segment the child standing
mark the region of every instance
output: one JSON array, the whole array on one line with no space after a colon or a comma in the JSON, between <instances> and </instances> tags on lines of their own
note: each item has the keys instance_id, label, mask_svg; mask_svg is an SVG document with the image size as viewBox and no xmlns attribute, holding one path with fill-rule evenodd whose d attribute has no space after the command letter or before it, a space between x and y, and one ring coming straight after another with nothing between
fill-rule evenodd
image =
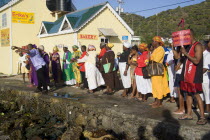
<instances>
[{"instance_id":1,"label":"child standing","mask_svg":"<svg viewBox=\"0 0 210 140\"><path fill-rule=\"evenodd\" d=\"M29 70L27 66L28 64L27 54L23 54L22 52L20 53L19 54L20 58L19 59L20 69L20 73L24 74L23 75L23 81L25 84L25 74L27 74L29 80Z\"/></svg>"}]
</instances>

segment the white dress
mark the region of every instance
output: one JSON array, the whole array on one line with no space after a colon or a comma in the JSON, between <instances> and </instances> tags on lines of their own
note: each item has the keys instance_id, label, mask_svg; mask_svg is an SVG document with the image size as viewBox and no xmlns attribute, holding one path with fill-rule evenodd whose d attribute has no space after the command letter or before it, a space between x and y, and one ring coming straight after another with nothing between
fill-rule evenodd
<instances>
[{"instance_id":1,"label":"white dress","mask_svg":"<svg viewBox=\"0 0 210 140\"><path fill-rule=\"evenodd\" d=\"M89 90L91 90L95 89L100 86L105 84L104 80L102 76L102 75L98 69L95 64L96 64L96 55L97 55L95 51L89 51L88 54L89 55L82 58L83 59L78 59L78 63L86 62L85 63L85 72L88 83Z\"/></svg>"}]
</instances>

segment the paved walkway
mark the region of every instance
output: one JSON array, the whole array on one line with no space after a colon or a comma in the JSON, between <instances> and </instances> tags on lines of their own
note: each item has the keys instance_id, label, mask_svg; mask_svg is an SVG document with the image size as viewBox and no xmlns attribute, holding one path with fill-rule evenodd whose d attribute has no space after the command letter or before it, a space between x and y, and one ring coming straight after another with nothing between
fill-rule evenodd
<instances>
[{"instance_id":1,"label":"paved walkway","mask_svg":"<svg viewBox=\"0 0 210 140\"><path fill-rule=\"evenodd\" d=\"M58 95L60 95L69 94L72 98L68 99L71 100L75 100L74 98L79 98L78 102L82 102L81 103L94 105L98 107L113 108L116 110L126 114L140 115L142 117L153 119L158 121L162 121L166 119L167 116L164 116L163 113L164 110L168 110L171 112L175 110L177 108L175 103L166 103L166 101L163 102L163 107L161 108L154 109L149 106L149 104L153 101L152 97L148 98L148 102L141 102L134 99L129 99L121 97L120 95L122 91L117 92L113 95L102 95L103 91L99 91L93 94L86 94L86 91L78 89L71 87L62 87L58 89L51 89L54 90L47 95L52 96L54 96L54 93L58 93ZM9 87L13 89L17 89L25 91L33 92L36 88L28 88L27 85L28 83L24 84L20 75L18 76L0 78L0 86L4 86ZM210 131L210 121L204 126L195 125L198 118L196 114L197 113L193 113L194 120L190 121L178 121L181 126L185 126L192 127L198 130L209 131ZM175 115L171 113L172 117L176 119L181 115Z\"/></svg>"}]
</instances>

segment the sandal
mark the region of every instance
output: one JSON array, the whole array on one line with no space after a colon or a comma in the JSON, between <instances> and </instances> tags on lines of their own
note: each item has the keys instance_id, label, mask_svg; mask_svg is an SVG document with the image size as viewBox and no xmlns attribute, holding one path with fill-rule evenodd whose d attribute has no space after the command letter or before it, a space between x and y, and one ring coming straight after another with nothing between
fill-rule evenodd
<instances>
[{"instance_id":1,"label":"sandal","mask_svg":"<svg viewBox=\"0 0 210 140\"><path fill-rule=\"evenodd\" d=\"M196 124L199 125L204 125L208 122L207 121L206 119L201 117L197 122Z\"/></svg>"},{"instance_id":2,"label":"sandal","mask_svg":"<svg viewBox=\"0 0 210 140\"><path fill-rule=\"evenodd\" d=\"M193 120L193 117L189 117L189 116L185 114L186 115L184 115L177 119L182 120Z\"/></svg>"}]
</instances>

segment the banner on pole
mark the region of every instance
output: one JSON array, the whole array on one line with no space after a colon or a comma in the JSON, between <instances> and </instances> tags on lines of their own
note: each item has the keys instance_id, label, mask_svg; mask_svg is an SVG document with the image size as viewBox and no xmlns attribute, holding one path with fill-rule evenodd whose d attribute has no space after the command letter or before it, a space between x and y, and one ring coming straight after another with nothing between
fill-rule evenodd
<instances>
[{"instance_id":1,"label":"banner on pole","mask_svg":"<svg viewBox=\"0 0 210 140\"><path fill-rule=\"evenodd\" d=\"M185 45L190 45L191 43L191 34L190 29L186 30L183 30L175 32L172 33L172 35L173 43L174 47Z\"/></svg>"}]
</instances>

